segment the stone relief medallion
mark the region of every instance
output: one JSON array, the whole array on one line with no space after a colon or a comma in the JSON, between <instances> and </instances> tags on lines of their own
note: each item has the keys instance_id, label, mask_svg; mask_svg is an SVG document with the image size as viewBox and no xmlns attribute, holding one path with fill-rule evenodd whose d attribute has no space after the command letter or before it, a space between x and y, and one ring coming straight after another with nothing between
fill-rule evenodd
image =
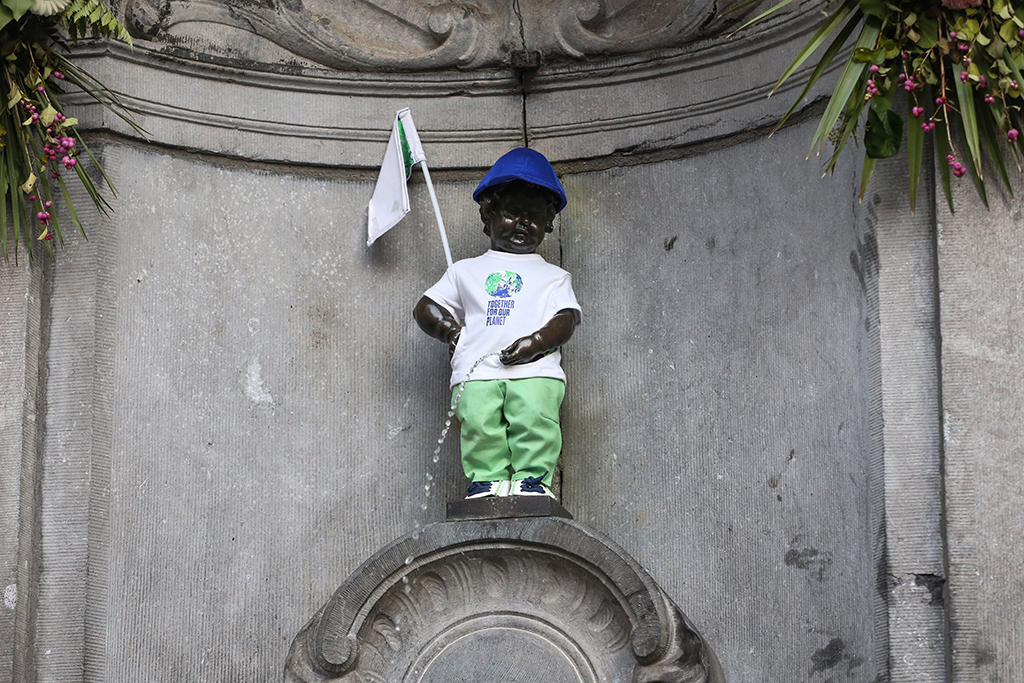
<instances>
[{"instance_id":1,"label":"stone relief medallion","mask_svg":"<svg viewBox=\"0 0 1024 683\"><path fill-rule=\"evenodd\" d=\"M516 51L534 53L540 64L677 47L721 34L757 7L753 6L723 17L742 0L524 0L474 0L459 3L436 0L363 0L341 3L331 0L126 0L125 23L135 37L258 64L269 57L258 44L225 39L224 26L273 43L293 55L333 69L356 71L422 71L452 69L505 68L514 65Z\"/></svg>"},{"instance_id":2,"label":"stone relief medallion","mask_svg":"<svg viewBox=\"0 0 1024 683\"><path fill-rule=\"evenodd\" d=\"M602 683L616 681L640 683L723 682L717 660L679 610L632 560L606 539L570 520L548 517L435 524L378 552L345 583L294 640L286 667L286 681L339 681L367 683L507 683L543 680L547 683Z\"/></svg>"},{"instance_id":3,"label":"stone relief medallion","mask_svg":"<svg viewBox=\"0 0 1024 683\"><path fill-rule=\"evenodd\" d=\"M620 606L622 596L613 595L594 575L565 558L543 552L506 552L492 547L438 559L407 574L382 597L371 610L357 638L363 644L358 669L371 679L417 683L452 681L469 669L481 680L529 680L531 671L545 671L545 681L572 683L596 683L609 679L610 672L622 668L623 662L607 660L632 659L628 651L629 619Z\"/></svg>"}]
</instances>

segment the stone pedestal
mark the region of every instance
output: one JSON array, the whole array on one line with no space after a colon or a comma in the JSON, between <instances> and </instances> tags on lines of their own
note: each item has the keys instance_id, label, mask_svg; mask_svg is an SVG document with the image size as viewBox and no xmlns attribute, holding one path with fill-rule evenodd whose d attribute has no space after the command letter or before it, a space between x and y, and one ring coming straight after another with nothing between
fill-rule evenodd
<instances>
[{"instance_id":1,"label":"stone pedestal","mask_svg":"<svg viewBox=\"0 0 1024 683\"><path fill-rule=\"evenodd\" d=\"M544 681L550 683L597 683L607 681L725 683L715 655L678 607L638 564L609 539L566 517L548 516L434 523L387 546L358 568L294 639L284 674L287 682L351 681L443 683ZM498 501L498 507L511 507L512 501ZM565 509L549 501L554 513Z\"/></svg>"},{"instance_id":2,"label":"stone pedestal","mask_svg":"<svg viewBox=\"0 0 1024 683\"><path fill-rule=\"evenodd\" d=\"M509 497L493 497L468 500L455 500L447 503L446 521L458 521L524 517L541 517L552 516L573 519L572 515L559 503L548 497L507 496Z\"/></svg>"}]
</instances>

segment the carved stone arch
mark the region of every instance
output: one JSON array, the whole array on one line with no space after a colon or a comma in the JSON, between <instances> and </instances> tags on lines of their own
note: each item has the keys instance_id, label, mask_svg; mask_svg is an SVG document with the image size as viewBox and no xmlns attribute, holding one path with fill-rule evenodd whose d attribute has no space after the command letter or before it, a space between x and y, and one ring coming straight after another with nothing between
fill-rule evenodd
<instances>
[{"instance_id":1,"label":"carved stone arch","mask_svg":"<svg viewBox=\"0 0 1024 683\"><path fill-rule=\"evenodd\" d=\"M642 568L611 541L571 520L552 517L438 523L396 541L362 564L294 639L286 667L286 681L310 683L329 680L435 683L466 680L459 672L475 666L487 669L483 680L503 681L536 680L536 667L550 683L595 683L617 679L645 683L717 683L725 680L714 654L679 609Z\"/></svg>"},{"instance_id":2,"label":"carved stone arch","mask_svg":"<svg viewBox=\"0 0 1024 683\"><path fill-rule=\"evenodd\" d=\"M800 0L771 20L731 37L726 33L744 11L724 13L741 0L565 0L521 0L522 34L511 0L475 0L460 3L419 0L125 0L125 21L137 37L133 50L118 43L84 45L75 52L81 64L103 82L116 84L117 95L142 121L152 142L247 160L377 171L396 110L411 106L432 169L485 169L504 152L527 143L557 164L660 152L769 130L787 110L812 65L806 64L769 99L775 80L819 23L814 0ZM88 98L68 93L83 129L102 128L133 137L140 133ZM524 40L539 67L526 79L510 67ZM827 92L824 78L804 98L808 105Z\"/></svg>"}]
</instances>

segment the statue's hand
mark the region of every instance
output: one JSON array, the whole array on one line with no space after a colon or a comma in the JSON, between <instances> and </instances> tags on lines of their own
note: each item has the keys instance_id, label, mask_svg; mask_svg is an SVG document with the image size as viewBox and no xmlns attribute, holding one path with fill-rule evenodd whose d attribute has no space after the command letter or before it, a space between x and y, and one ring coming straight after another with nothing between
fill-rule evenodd
<instances>
[{"instance_id":1,"label":"statue's hand","mask_svg":"<svg viewBox=\"0 0 1024 683\"><path fill-rule=\"evenodd\" d=\"M511 365L525 364L535 361L548 350L539 332L528 336L521 337L500 352L499 358L504 365Z\"/></svg>"}]
</instances>

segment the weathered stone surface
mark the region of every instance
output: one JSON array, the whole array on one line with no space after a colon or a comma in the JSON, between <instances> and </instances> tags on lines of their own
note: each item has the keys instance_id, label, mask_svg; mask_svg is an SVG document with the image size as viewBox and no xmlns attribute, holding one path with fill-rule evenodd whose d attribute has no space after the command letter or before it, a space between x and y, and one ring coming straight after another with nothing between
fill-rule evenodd
<instances>
[{"instance_id":1,"label":"weathered stone surface","mask_svg":"<svg viewBox=\"0 0 1024 683\"><path fill-rule=\"evenodd\" d=\"M39 561L39 486L40 448L43 430L42 396L45 379L46 325L48 282L42 249L38 249L31 260L23 243L17 246L19 259L15 261L13 230L8 222L10 264L0 263L0 597L0 682L30 680L36 674L32 646L34 637Z\"/></svg>"},{"instance_id":2,"label":"weathered stone surface","mask_svg":"<svg viewBox=\"0 0 1024 683\"><path fill-rule=\"evenodd\" d=\"M942 414L949 569L948 606L951 623L953 682L1018 680L1024 670L1024 533L1024 488L1021 473L1024 433L1020 428L1024 415L1024 366L1022 290L1024 279L1024 217L1019 201L1010 201L997 190L989 190L991 209L983 208L969 183L955 188L956 214L940 203L938 217L937 258L941 315ZM1020 187L1024 177L1014 171L1015 187Z\"/></svg>"},{"instance_id":3,"label":"weathered stone surface","mask_svg":"<svg viewBox=\"0 0 1024 683\"><path fill-rule=\"evenodd\" d=\"M819 166L804 161L809 134L805 125L711 154L654 164L564 177L570 203L562 222L563 267L570 271L585 316L563 356L569 379L564 410L563 501L579 521L613 537L672 595L686 596L686 609L718 652L729 681L792 680L795 671L809 674L830 644L841 653L830 665L859 681L872 681L879 672L873 659L879 633L873 617L877 581L885 576L874 561L883 511L871 502L871 369L876 362L867 344L872 312L868 295L878 284L852 266L866 239L857 221L854 164L840 164L830 180L819 179Z\"/></svg>"},{"instance_id":4,"label":"weathered stone surface","mask_svg":"<svg viewBox=\"0 0 1024 683\"><path fill-rule=\"evenodd\" d=\"M392 543L362 565L337 591L293 641L284 680L296 683L333 680L455 683L462 680L513 683L539 680L572 683L631 681L642 683L660 681L725 683L716 658L685 617L644 571L612 542L574 522L556 517L442 523L431 525Z\"/></svg>"},{"instance_id":5,"label":"weathered stone surface","mask_svg":"<svg viewBox=\"0 0 1024 683\"><path fill-rule=\"evenodd\" d=\"M871 457L875 480L872 497L884 503L886 532L884 547L875 551L876 561L885 568L879 588L888 614L887 639L888 667L892 680L943 683L946 679L948 634L943 588L946 579L942 522L942 473L940 413L940 384L937 339L939 312L935 296L937 277L935 265L935 206L929 194L922 195L916 214L907 212L908 164L902 156L878 167L864 200L865 220L870 228L859 260L866 275L877 277L877 317L871 335L878 345L878 382L874 386L880 418ZM926 185L933 177L928 168L922 176Z\"/></svg>"}]
</instances>

